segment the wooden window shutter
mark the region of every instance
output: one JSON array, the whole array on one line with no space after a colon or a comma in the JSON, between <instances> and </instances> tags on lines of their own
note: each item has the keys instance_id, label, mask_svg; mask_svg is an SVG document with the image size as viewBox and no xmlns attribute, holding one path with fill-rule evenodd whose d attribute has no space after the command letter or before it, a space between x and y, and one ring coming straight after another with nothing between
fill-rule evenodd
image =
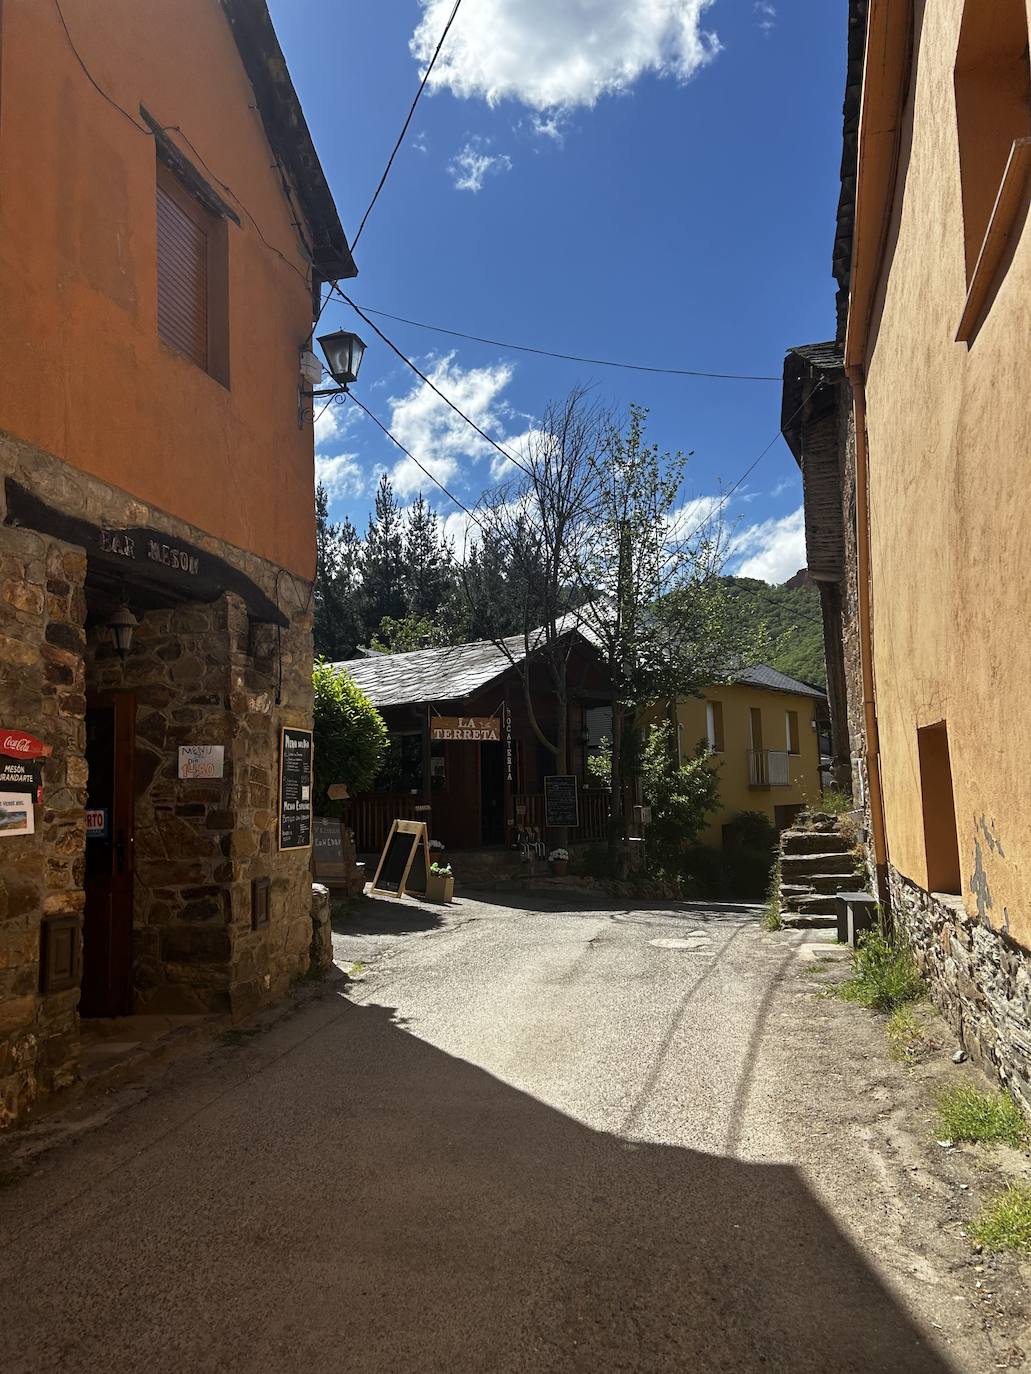
<instances>
[{"instance_id":1,"label":"wooden window shutter","mask_svg":"<svg viewBox=\"0 0 1031 1374\"><path fill-rule=\"evenodd\" d=\"M200 214L191 215L177 196L159 182L157 189L157 294L158 332L162 340L184 354L202 368L208 369L208 280L209 236L200 220Z\"/></svg>"}]
</instances>

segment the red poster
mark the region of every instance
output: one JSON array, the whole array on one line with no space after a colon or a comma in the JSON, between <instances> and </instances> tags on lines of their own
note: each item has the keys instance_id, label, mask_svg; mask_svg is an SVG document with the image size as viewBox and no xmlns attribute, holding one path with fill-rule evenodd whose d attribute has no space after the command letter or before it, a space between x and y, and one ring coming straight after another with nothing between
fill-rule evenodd
<instances>
[{"instance_id":1,"label":"red poster","mask_svg":"<svg viewBox=\"0 0 1031 1374\"><path fill-rule=\"evenodd\" d=\"M36 759L49 756L52 752L52 747L26 733L0 728L0 754L21 759Z\"/></svg>"}]
</instances>

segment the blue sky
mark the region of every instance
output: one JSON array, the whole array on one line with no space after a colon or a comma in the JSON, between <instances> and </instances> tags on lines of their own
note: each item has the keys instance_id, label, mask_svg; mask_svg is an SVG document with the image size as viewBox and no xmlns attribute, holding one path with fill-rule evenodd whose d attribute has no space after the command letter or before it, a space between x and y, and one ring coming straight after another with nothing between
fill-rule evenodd
<instances>
[{"instance_id":1,"label":"blue sky","mask_svg":"<svg viewBox=\"0 0 1031 1374\"><path fill-rule=\"evenodd\" d=\"M832 244L840 152L847 7L844 0L465 0L356 254L360 276L345 287L358 304L465 331L556 350L674 367L780 375L785 348L833 335ZM650 407L650 435L665 448L692 450L685 496L704 500L734 482L779 429L779 384L661 377L538 358L437 335L381 318L380 327L491 433L516 445L546 403L581 381L617 407L634 400ZM420 52L432 51L453 0L409 0L341 5L322 0L270 0L273 18L347 232L353 237L418 83ZM356 328L369 343L356 393L468 505L496 476L490 451L342 304L328 307L321 326ZM726 509L737 542L732 568L781 582L804 563L799 473L780 439ZM405 501L422 490L444 518L455 508L350 404L329 409L317 428L318 471L330 489L333 515L348 514L363 530L378 473L388 470ZM465 519L454 515L447 528L459 536Z\"/></svg>"}]
</instances>

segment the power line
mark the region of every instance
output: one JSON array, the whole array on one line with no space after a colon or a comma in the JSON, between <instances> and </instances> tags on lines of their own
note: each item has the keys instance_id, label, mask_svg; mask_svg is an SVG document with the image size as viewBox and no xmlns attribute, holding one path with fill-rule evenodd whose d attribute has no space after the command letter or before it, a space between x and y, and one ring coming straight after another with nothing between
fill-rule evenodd
<instances>
[{"instance_id":1,"label":"power line","mask_svg":"<svg viewBox=\"0 0 1031 1374\"><path fill-rule=\"evenodd\" d=\"M383 422L353 393L347 392L348 396L380 429L393 443L433 483L486 534L486 530L479 518L403 445Z\"/></svg>"},{"instance_id":2,"label":"power line","mask_svg":"<svg viewBox=\"0 0 1031 1374\"><path fill-rule=\"evenodd\" d=\"M349 305L374 331L381 340L451 409L493 448L526 475L533 478L533 472L506 449L463 411L374 323L340 288L337 284L334 289L339 298Z\"/></svg>"},{"instance_id":3,"label":"power line","mask_svg":"<svg viewBox=\"0 0 1031 1374\"><path fill-rule=\"evenodd\" d=\"M462 1L456 0L453 8L429 63L424 73L405 120L371 200L363 216L351 247L352 253L356 247L372 210L376 203L386 181L396 156L402 144L433 67L442 48Z\"/></svg>"},{"instance_id":4,"label":"power line","mask_svg":"<svg viewBox=\"0 0 1031 1374\"><path fill-rule=\"evenodd\" d=\"M363 307L369 313L425 330L468 340L499 348L580 363L664 375L731 380L780 382L782 378L773 375L728 373L655 366L577 355L504 341L415 320L371 307Z\"/></svg>"},{"instance_id":5,"label":"power line","mask_svg":"<svg viewBox=\"0 0 1031 1374\"><path fill-rule=\"evenodd\" d=\"M782 435L783 428L792 422L806 406L819 389L827 383L821 378L806 398L787 419L783 421L780 428L763 449L693 530L681 540L678 549L671 552L667 557L667 562L677 557L681 549L702 530L725 505L732 495L754 470ZM675 523L670 532L671 536L676 528Z\"/></svg>"}]
</instances>

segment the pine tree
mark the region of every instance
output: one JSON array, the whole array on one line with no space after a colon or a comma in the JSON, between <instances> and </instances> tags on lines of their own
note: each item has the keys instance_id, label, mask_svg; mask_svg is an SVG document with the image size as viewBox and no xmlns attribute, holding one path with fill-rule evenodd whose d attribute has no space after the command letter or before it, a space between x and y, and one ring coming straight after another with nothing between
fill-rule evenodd
<instances>
[{"instance_id":1,"label":"pine tree","mask_svg":"<svg viewBox=\"0 0 1031 1374\"><path fill-rule=\"evenodd\" d=\"M316 569L314 589L314 641L316 655L333 662L352 658L363 637L359 601L362 553L361 542L349 518L338 524L328 518L328 493L321 482L316 489Z\"/></svg>"},{"instance_id":2,"label":"pine tree","mask_svg":"<svg viewBox=\"0 0 1031 1374\"><path fill-rule=\"evenodd\" d=\"M370 633L375 632L384 617L403 618L407 608L404 550L404 518L388 477L385 473L380 479L376 492L374 515L370 517L364 552L362 603L364 623Z\"/></svg>"},{"instance_id":3,"label":"pine tree","mask_svg":"<svg viewBox=\"0 0 1031 1374\"><path fill-rule=\"evenodd\" d=\"M408 615L417 618L427 616L440 626L450 622L454 588L454 574L450 552L442 537L437 515L420 494L409 509L404 544L405 577Z\"/></svg>"}]
</instances>

